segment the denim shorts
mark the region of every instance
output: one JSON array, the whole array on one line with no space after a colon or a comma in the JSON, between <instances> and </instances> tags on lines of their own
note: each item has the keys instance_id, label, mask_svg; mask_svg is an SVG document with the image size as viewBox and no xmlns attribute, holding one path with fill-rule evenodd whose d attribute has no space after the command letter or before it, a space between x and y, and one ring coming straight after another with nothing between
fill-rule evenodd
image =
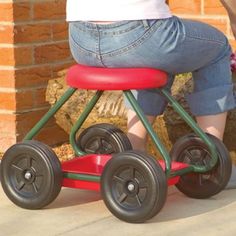
<instances>
[{"instance_id":1,"label":"denim shorts","mask_svg":"<svg viewBox=\"0 0 236 236\"><path fill-rule=\"evenodd\" d=\"M233 92L232 77L230 67L230 60L231 48L226 37L217 29L204 23L190 20L185 20L174 16L167 19L127 21L122 21L109 24L96 24L88 22L69 22L69 41L72 54L75 60L79 63L91 66L104 67L151 67L166 71L169 77L167 89L170 89L176 74L188 72L192 72L194 84L194 88L192 93L187 95L186 98L192 113L197 116L206 115L211 115L224 112L234 108L236 103ZM166 100L154 89L147 90L138 90L133 92L145 114L155 116L163 113L166 106Z\"/></svg>"}]
</instances>

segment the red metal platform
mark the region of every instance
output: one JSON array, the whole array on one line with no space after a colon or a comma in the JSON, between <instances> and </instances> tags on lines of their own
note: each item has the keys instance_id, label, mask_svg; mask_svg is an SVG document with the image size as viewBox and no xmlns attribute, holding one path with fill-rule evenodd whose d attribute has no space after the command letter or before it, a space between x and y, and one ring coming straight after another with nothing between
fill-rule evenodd
<instances>
[{"instance_id":1,"label":"red metal platform","mask_svg":"<svg viewBox=\"0 0 236 236\"><path fill-rule=\"evenodd\" d=\"M103 169L107 162L112 158L111 155L104 155L91 154L80 157L76 157L71 160L62 163L62 169L65 177L70 174L74 175L72 174L78 175L83 177L87 177L95 180L83 180L83 178L78 179L71 177L70 178L66 177L63 178L63 186L66 187L84 189L94 190L99 191L100 189L100 183L99 179L102 173ZM171 167L172 171L176 171L187 167L186 163L172 162ZM179 180L179 176L175 176L175 177L168 179L168 185L175 185ZM159 164L165 169L165 164L163 160L158 160Z\"/></svg>"}]
</instances>

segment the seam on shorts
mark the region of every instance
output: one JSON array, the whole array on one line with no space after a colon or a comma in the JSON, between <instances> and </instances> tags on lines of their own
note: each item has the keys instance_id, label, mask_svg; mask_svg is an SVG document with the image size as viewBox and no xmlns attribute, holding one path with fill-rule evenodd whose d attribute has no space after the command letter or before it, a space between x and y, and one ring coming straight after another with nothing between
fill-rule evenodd
<instances>
[{"instance_id":1,"label":"seam on shorts","mask_svg":"<svg viewBox=\"0 0 236 236\"><path fill-rule=\"evenodd\" d=\"M139 26L142 26L143 24L142 22L138 22L138 23L126 29L117 31L101 32L101 36L104 36L102 35L107 36L111 35L113 36L120 35L131 31L135 29Z\"/></svg>"},{"instance_id":2,"label":"seam on shorts","mask_svg":"<svg viewBox=\"0 0 236 236\"><path fill-rule=\"evenodd\" d=\"M97 55L100 55L90 50L84 48L77 43L75 39L74 41L73 35L69 36L71 37L71 40L73 40L73 43L71 43L76 45L76 50L77 50L83 54L87 56L90 56L97 57Z\"/></svg>"},{"instance_id":3,"label":"seam on shorts","mask_svg":"<svg viewBox=\"0 0 236 236\"><path fill-rule=\"evenodd\" d=\"M146 39L150 38L153 33L162 25L164 21L162 20L158 20L155 24L150 27L148 31L147 31L139 38L129 45L114 51L107 53L105 53L101 55L103 58L107 58L117 56L121 54L123 54L127 53L131 50L139 46L144 43Z\"/></svg>"},{"instance_id":4,"label":"seam on shorts","mask_svg":"<svg viewBox=\"0 0 236 236\"><path fill-rule=\"evenodd\" d=\"M96 25L97 30L98 34L97 45L96 46L96 50L98 53L97 54L97 58L104 67L105 67L104 63L101 56L101 49L100 45L101 37L101 33L98 26Z\"/></svg>"},{"instance_id":5,"label":"seam on shorts","mask_svg":"<svg viewBox=\"0 0 236 236\"><path fill-rule=\"evenodd\" d=\"M100 28L99 25L96 25L97 30L98 29L105 30L110 30L107 32L105 31L100 34L103 35L118 35L126 33L135 29L139 26L142 26L143 24L143 22L141 21L137 21L137 23L123 30L121 30L117 31L114 27L114 31L113 32L111 28ZM80 30L84 32L90 32L94 30L95 28L91 28L81 27L77 25L75 25L73 26ZM126 23L122 24L125 25L125 24Z\"/></svg>"},{"instance_id":6,"label":"seam on shorts","mask_svg":"<svg viewBox=\"0 0 236 236\"><path fill-rule=\"evenodd\" d=\"M218 44L223 45L225 45L226 41L224 42L218 40L205 38L202 37L192 36L185 34L184 35L185 37L191 39L199 40L209 42Z\"/></svg>"}]
</instances>

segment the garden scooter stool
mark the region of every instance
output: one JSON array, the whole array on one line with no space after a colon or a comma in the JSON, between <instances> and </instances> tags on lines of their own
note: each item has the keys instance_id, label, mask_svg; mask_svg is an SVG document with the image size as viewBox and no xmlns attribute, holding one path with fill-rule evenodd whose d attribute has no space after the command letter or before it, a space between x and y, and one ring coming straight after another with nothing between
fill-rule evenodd
<instances>
[{"instance_id":1,"label":"garden scooter stool","mask_svg":"<svg viewBox=\"0 0 236 236\"><path fill-rule=\"evenodd\" d=\"M69 87L65 93L35 126L31 129L22 142L14 145L7 150L3 157L1 167L1 182L5 193L16 205L29 209L39 209L51 203L58 195L62 186L67 187L96 190L101 190L102 199L110 211L119 219L133 223L144 222L157 214L162 208L166 200L168 185L176 185L178 189L189 197L198 198L208 198L220 192L227 184L231 174L231 160L228 152L223 143L216 138L203 132L189 115L165 89L167 81L167 74L160 70L149 68L100 68L75 65L69 69L66 80ZM111 124L96 124L84 130L78 136L78 131L105 90L122 90L125 96L142 122L160 154L163 159L157 160L145 153L133 150L127 136L118 128ZM97 90L70 131L70 143L75 153L75 157L71 160L60 163L56 155L51 148L40 142L32 140L48 121L74 93L78 89L86 89ZM131 91L133 89L153 89L157 89L167 100L186 123L191 127L194 132L178 139L169 154L143 113Z\"/></svg>"}]
</instances>

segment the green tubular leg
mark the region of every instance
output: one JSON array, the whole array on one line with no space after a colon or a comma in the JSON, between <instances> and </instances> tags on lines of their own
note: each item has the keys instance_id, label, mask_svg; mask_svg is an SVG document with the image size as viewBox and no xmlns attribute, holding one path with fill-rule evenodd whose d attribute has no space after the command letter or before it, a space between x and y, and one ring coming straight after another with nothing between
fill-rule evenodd
<instances>
[{"instance_id":1,"label":"green tubular leg","mask_svg":"<svg viewBox=\"0 0 236 236\"><path fill-rule=\"evenodd\" d=\"M55 114L65 103L74 93L77 89L73 88L69 88L62 96L54 105L40 120L28 133L24 138L24 140L30 140L39 133L39 132L52 116L56 115ZM80 116L79 118L72 128L71 132L70 133L70 142L75 152L75 154L79 156L85 154L84 152L83 152L77 147L75 139L76 139L76 133L78 130L82 125L93 108L103 93L103 91L97 91L96 93L88 104L83 112Z\"/></svg>"},{"instance_id":2,"label":"green tubular leg","mask_svg":"<svg viewBox=\"0 0 236 236\"><path fill-rule=\"evenodd\" d=\"M192 118L182 107L169 93L169 92L164 89L163 89L159 91L161 92L160 93L167 99L174 109L180 116L194 131L202 140L206 143L210 150L212 158L209 164L209 166L196 166L192 165L194 171L197 172L202 173L207 171L211 169L216 165L218 158L217 152L216 148L214 144L208 137L198 126L194 120Z\"/></svg>"},{"instance_id":3,"label":"green tubular leg","mask_svg":"<svg viewBox=\"0 0 236 236\"><path fill-rule=\"evenodd\" d=\"M78 180L87 181L96 182L100 182L100 176L92 175L82 174L76 173L64 172L63 175L64 178L66 178Z\"/></svg>"},{"instance_id":4,"label":"green tubular leg","mask_svg":"<svg viewBox=\"0 0 236 236\"><path fill-rule=\"evenodd\" d=\"M125 95L133 108L142 122L144 126L149 134L155 145L163 157L166 167L166 172L167 176L175 176L184 174L192 171L196 172L203 173L213 168L217 162L218 158L217 151L215 146L204 132L200 129L196 123L192 118L182 107L164 88L160 92L168 101L174 109L180 116L193 130L207 145L209 147L212 157L209 166L198 166L192 165L186 168L171 173L171 161L170 157L168 153L153 129L151 124L149 123L144 114L130 90L124 91Z\"/></svg>"},{"instance_id":5,"label":"green tubular leg","mask_svg":"<svg viewBox=\"0 0 236 236\"><path fill-rule=\"evenodd\" d=\"M103 93L103 91L96 91L95 95L94 95L90 101L86 106L84 110L77 121L72 128L70 134L70 143L75 152L75 153L77 156L84 155L85 153L79 149L79 148L76 144L76 134L79 129L82 125L88 116L89 114L92 110Z\"/></svg>"},{"instance_id":6,"label":"green tubular leg","mask_svg":"<svg viewBox=\"0 0 236 236\"><path fill-rule=\"evenodd\" d=\"M69 88L62 96L54 105L40 120L27 134L24 138L23 140L29 140L34 139L32 138L38 134L38 133L48 121L64 104L74 93L77 89L73 88Z\"/></svg>"},{"instance_id":7,"label":"green tubular leg","mask_svg":"<svg viewBox=\"0 0 236 236\"><path fill-rule=\"evenodd\" d=\"M139 118L143 124L154 143L157 148L162 156L165 162L166 170L165 169L167 177L169 177L171 174L171 160L169 154L157 135L153 129L152 125L150 124L142 110L138 104L134 96L130 90L125 90L127 91L123 91L126 97L135 111Z\"/></svg>"}]
</instances>

